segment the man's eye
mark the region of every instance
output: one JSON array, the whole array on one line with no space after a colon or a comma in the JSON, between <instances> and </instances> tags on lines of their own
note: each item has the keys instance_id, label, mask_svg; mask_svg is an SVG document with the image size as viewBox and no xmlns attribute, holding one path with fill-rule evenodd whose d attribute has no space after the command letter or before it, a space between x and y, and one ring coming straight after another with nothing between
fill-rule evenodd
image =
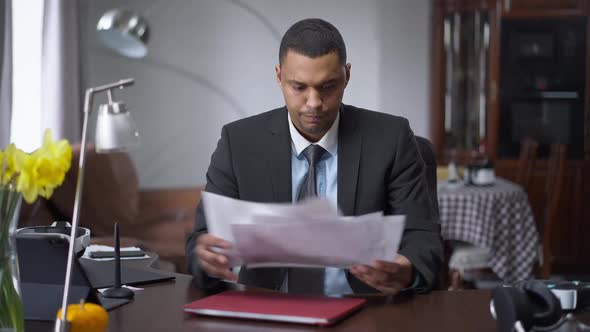
<instances>
[{"instance_id":1,"label":"man's eye","mask_svg":"<svg viewBox=\"0 0 590 332\"><path fill-rule=\"evenodd\" d=\"M294 89L297 91L301 91L305 90L305 87L301 85L294 85L293 88Z\"/></svg>"},{"instance_id":2,"label":"man's eye","mask_svg":"<svg viewBox=\"0 0 590 332\"><path fill-rule=\"evenodd\" d=\"M333 83L328 83L330 84L326 84L322 86L322 90L329 90L335 87L335 84Z\"/></svg>"}]
</instances>

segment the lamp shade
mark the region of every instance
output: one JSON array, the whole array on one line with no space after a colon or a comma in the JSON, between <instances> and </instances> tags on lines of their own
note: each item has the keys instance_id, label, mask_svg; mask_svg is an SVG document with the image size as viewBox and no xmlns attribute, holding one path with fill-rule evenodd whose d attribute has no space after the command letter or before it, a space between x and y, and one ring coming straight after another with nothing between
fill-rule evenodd
<instances>
[{"instance_id":1,"label":"lamp shade","mask_svg":"<svg viewBox=\"0 0 590 332\"><path fill-rule=\"evenodd\" d=\"M115 102L108 104L100 105L97 119L95 136L96 152L101 153L126 151L130 148L133 148L139 144L139 134L133 121L123 102Z\"/></svg>"},{"instance_id":2,"label":"lamp shade","mask_svg":"<svg viewBox=\"0 0 590 332\"><path fill-rule=\"evenodd\" d=\"M147 53L147 44L149 37L149 28L147 20L137 14L127 10L114 9L106 12L100 19L97 25L97 30L100 38L104 44L116 52L128 57L137 58L144 57Z\"/></svg>"}]
</instances>

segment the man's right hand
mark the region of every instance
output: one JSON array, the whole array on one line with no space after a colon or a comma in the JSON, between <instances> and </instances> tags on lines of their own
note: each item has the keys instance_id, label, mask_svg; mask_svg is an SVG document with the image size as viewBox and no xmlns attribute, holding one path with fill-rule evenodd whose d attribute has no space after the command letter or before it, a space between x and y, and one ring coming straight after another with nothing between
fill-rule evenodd
<instances>
[{"instance_id":1,"label":"man's right hand","mask_svg":"<svg viewBox=\"0 0 590 332\"><path fill-rule=\"evenodd\" d=\"M210 276L212 277L225 279L233 281L237 281L237 278L230 269L228 257L212 250L215 247L225 249L231 249L233 244L220 238L207 234L202 234L197 239L197 243L194 251L197 257L199 266Z\"/></svg>"}]
</instances>

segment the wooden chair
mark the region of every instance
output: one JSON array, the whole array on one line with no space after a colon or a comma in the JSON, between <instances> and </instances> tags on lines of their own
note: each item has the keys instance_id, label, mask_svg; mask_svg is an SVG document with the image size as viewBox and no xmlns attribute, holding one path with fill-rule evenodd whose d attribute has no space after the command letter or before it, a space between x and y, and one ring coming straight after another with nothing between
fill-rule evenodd
<instances>
[{"instance_id":1,"label":"wooden chair","mask_svg":"<svg viewBox=\"0 0 590 332\"><path fill-rule=\"evenodd\" d=\"M529 187L531 179L537 153L538 146L538 142L536 140L526 137L521 142L520 154L516 180L519 185L521 185L528 194L529 192Z\"/></svg>"},{"instance_id":2,"label":"wooden chair","mask_svg":"<svg viewBox=\"0 0 590 332\"><path fill-rule=\"evenodd\" d=\"M434 153L434 149L431 142L427 139L419 136L415 136L416 142L420 153L425 163L426 168L425 173L430 195L432 200L433 208L438 212L437 185L437 172L436 174L437 167L436 158Z\"/></svg>"},{"instance_id":3,"label":"wooden chair","mask_svg":"<svg viewBox=\"0 0 590 332\"><path fill-rule=\"evenodd\" d=\"M439 209L438 205L437 184L437 165L433 147L431 142L427 139L419 136L415 136L416 142L420 153L425 163L426 168L425 173L429 191L432 207L436 212L438 217ZM438 289L443 290L448 288L449 281L447 279L448 273L448 260L445 256L445 261L441 265L441 269L439 272ZM445 255L447 257L446 245L445 247Z\"/></svg>"},{"instance_id":4,"label":"wooden chair","mask_svg":"<svg viewBox=\"0 0 590 332\"><path fill-rule=\"evenodd\" d=\"M552 144L548 164L545 192L546 193L545 212L544 218L540 219L537 223L542 243L542 251L540 259L540 267L538 276L543 279L548 279L551 275L551 236L559 222L558 217L559 207L565 174L565 167L567 151L566 145L562 144Z\"/></svg>"}]
</instances>

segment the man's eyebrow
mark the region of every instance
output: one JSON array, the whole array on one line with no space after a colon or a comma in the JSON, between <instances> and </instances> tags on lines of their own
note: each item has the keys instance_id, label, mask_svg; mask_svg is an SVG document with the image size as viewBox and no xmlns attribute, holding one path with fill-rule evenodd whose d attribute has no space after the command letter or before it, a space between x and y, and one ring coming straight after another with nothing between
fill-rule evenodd
<instances>
[{"instance_id":1,"label":"man's eyebrow","mask_svg":"<svg viewBox=\"0 0 590 332\"><path fill-rule=\"evenodd\" d=\"M320 85L324 85L332 83L333 83L337 80L334 78L330 79L329 79L320 83Z\"/></svg>"},{"instance_id":2,"label":"man's eyebrow","mask_svg":"<svg viewBox=\"0 0 590 332\"><path fill-rule=\"evenodd\" d=\"M289 85L290 84L299 85L307 85L303 83L296 80L290 79L292 80L288 80Z\"/></svg>"},{"instance_id":3,"label":"man's eyebrow","mask_svg":"<svg viewBox=\"0 0 590 332\"><path fill-rule=\"evenodd\" d=\"M317 85L320 86L333 83L338 80L336 78L332 78L321 82ZM291 79L286 81L289 82L287 83L294 85L300 85L307 86L307 84L296 80Z\"/></svg>"}]
</instances>

